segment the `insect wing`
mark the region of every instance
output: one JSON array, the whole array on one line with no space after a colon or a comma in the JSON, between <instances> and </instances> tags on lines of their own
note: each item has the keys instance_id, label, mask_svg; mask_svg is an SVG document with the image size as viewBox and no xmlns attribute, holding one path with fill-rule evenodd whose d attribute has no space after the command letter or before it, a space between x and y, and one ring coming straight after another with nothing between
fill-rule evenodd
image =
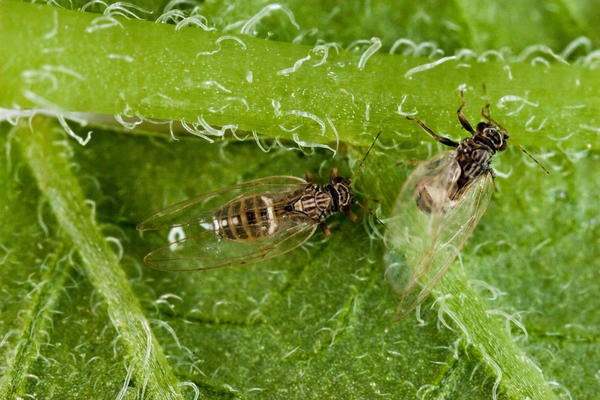
<instances>
[{"instance_id":1,"label":"insect wing","mask_svg":"<svg viewBox=\"0 0 600 400\"><path fill-rule=\"evenodd\" d=\"M227 203L243 197L260 194L293 192L304 188L307 183L304 179L292 176L273 176L249 181L220 190L205 193L196 197L174 204L158 212L137 225L137 230L142 231L159 230L196 225L212 224L213 217L216 211Z\"/></svg>"},{"instance_id":2,"label":"insect wing","mask_svg":"<svg viewBox=\"0 0 600 400\"><path fill-rule=\"evenodd\" d=\"M307 217L306 221L297 221L271 235L260 240L234 241L218 238L213 231L206 230L197 232L172 242L168 245L157 249L149 253L143 260L150 268L167 271L185 271L213 269L252 263L265 260L288 252L303 244L313 235L318 226Z\"/></svg>"},{"instance_id":3,"label":"insect wing","mask_svg":"<svg viewBox=\"0 0 600 400\"><path fill-rule=\"evenodd\" d=\"M233 241L221 238L216 234L213 219L217 210L227 204L241 198L260 194L280 198L302 191L306 184L305 180L295 177L279 176L250 181L221 191L211 192L176 204L157 213L138 225L138 230L144 231L153 230L164 231L165 245L149 253L144 259L147 265L155 269L175 271L213 269L241 264L248 264L283 254L299 246L311 237L318 226L309 218L303 219L299 217L289 221L284 221L275 233L259 240Z\"/></svg>"},{"instance_id":4,"label":"insect wing","mask_svg":"<svg viewBox=\"0 0 600 400\"><path fill-rule=\"evenodd\" d=\"M397 313L398 318L403 318L427 297L437 282L442 278L481 218L489 203L494 189L492 173L486 173L456 193L456 182L460 173L460 167L455 159L455 152L444 152L434 157L417 168L406 181L396 202L388 227L386 238L388 249L386 256L386 277L400 297Z\"/></svg>"}]
</instances>

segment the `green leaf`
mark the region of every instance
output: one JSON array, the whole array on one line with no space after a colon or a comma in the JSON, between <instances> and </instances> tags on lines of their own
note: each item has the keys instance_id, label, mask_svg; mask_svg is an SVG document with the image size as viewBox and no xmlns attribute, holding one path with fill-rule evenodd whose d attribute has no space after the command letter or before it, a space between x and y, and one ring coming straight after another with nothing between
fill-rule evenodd
<instances>
[{"instance_id":1,"label":"green leaf","mask_svg":"<svg viewBox=\"0 0 600 400\"><path fill-rule=\"evenodd\" d=\"M10 1L0 2L0 106L7 122L0 124L0 207L3 223L0 229L0 393L2 398L329 398L537 398L596 398L600 392L597 379L600 271L597 189L600 185L597 49L597 7L585 1L545 2L531 0L507 6L469 2L344 2L330 7L314 0L267 6L264 2L210 2L179 6L215 31L117 17L113 27L108 15ZM494 118L505 126L515 142L525 147L552 171L547 176L514 146L494 159L497 190L485 215L448 273L421 307L421 323L412 316L398 323L393 321L398 298L384 278L384 246L363 211L362 224L332 217L329 239L318 231L304 248L255 265L192 273L167 273L146 269L141 258L159 242L156 237L135 232L135 224L168 204L243 181L270 175L303 175L307 170L323 182L334 165L349 177L377 131L383 130L381 139L354 178L356 190L384 221L416 160L423 160L443 149L400 114L416 112L430 127L455 139L466 136L455 117L460 85L467 86L465 113L472 123L489 97ZM152 21L165 11L166 4L138 2L135 14ZM114 124L112 115L129 116L142 123L134 131ZM182 134L178 120L212 142ZM56 123L56 116L86 121L88 126ZM103 4L94 3L85 10L105 13ZM26 120L32 109L49 116ZM108 11L124 11L120 2Z\"/></svg>"}]
</instances>

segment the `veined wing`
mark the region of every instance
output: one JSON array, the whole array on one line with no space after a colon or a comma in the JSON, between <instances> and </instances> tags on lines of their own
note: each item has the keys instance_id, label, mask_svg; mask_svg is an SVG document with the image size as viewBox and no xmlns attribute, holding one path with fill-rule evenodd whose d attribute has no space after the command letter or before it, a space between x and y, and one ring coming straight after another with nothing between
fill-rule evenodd
<instances>
[{"instance_id":1,"label":"veined wing","mask_svg":"<svg viewBox=\"0 0 600 400\"><path fill-rule=\"evenodd\" d=\"M247 182L221 190L207 193L171 206L157 213L138 225L137 229L141 231L157 230L162 231L165 245L149 253L144 260L151 268L174 271L210 269L255 262L273 257L289 251L304 243L314 232L317 225L310 219L297 214L293 220L280 221L278 230L271 235L257 239L242 241L233 241L221 238L215 233L214 216L218 209L241 198L258 195L278 199L300 192L307 183L304 179L291 176L275 176Z\"/></svg>"},{"instance_id":2,"label":"veined wing","mask_svg":"<svg viewBox=\"0 0 600 400\"><path fill-rule=\"evenodd\" d=\"M195 231L185 230L182 237L182 227L173 227L169 234L171 240L169 244L152 251L143 259L150 268L167 271L188 271L213 269L258 262L287 253L306 242L314 233L318 226L315 222L307 218L303 220L286 221L287 226L284 226L272 235L257 240L235 241L219 238L214 231L196 227Z\"/></svg>"},{"instance_id":3,"label":"veined wing","mask_svg":"<svg viewBox=\"0 0 600 400\"><path fill-rule=\"evenodd\" d=\"M461 169L455 159L455 152L443 152L422 164L413 172L404 185L396 202L388 227L386 238L388 249L386 256L386 276L401 298L398 308L398 317L403 318L427 297L437 282L441 279L464 245L485 211L493 193L493 177L491 173L486 173L457 192L456 181ZM423 206L423 202L429 207Z\"/></svg>"},{"instance_id":4,"label":"veined wing","mask_svg":"<svg viewBox=\"0 0 600 400\"><path fill-rule=\"evenodd\" d=\"M227 203L240 198L253 195L270 193L274 194L295 191L303 188L307 183L304 179L292 176L273 176L249 181L223 189L206 193L174 204L156 213L137 225L136 230L144 231L168 229L172 227L205 224L212 224L212 219L216 211Z\"/></svg>"}]
</instances>

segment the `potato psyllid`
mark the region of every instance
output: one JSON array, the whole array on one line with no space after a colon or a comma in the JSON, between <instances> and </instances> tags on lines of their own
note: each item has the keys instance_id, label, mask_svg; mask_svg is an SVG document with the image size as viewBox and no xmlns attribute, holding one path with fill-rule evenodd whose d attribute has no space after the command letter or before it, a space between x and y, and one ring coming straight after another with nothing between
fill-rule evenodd
<instances>
[{"instance_id":1,"label":"potato psyllid","mask_svg":"<svg viewBox=\"0 0 600 400\"><path fill-rule=\"evenodd\" d=\"M458 142L437 134L420 120L409 117L438 142L457 149L438 154L417 167L404 184L397 199L387 226L386 243L389 250L386 255L386 277L401 297L397 312L398 318L403 318L427 297L437 282L441 279L468 239L487 208L494 190L494 174L490 164L494 153L504 151L509 137L506 130L490 117L488 102L481 112L486 122L480 122L474 129L462 112L465 105L464 95L461 91L461 104L457 111L457 116L462 127L472 135ZM533 157L519 146L528 156Z\"/></svg>"},{"instance_id":2,"label":"potato psyllid","mask_svg":"<svg viewBox=\"0 0 600 400\"><path fill-rule=\"evenodd\" d=\"M153 215L137 226L140 231L168 231L166 244L148 253L144 259L146 264L155 269L173 271L205 270L252 263L272 258L289 252L306 242L315 232L319 226L328 234L325 222L333 213L342 212L352 217L351 207L355 202L349 179L339 176L336 168L332 168L328 184L322 185L314 184L308 176L304 179L292 176L274 176L253 180L218 191L209 192L173 205ZM358 170L374 144L375 140L359 164Z\"/></svg>"}]
</instances>

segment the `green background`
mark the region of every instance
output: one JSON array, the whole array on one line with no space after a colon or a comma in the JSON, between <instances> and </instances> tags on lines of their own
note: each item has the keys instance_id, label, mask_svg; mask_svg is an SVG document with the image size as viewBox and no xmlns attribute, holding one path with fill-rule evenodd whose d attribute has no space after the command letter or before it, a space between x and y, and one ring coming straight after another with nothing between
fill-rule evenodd
<instances>
[{"instance_id":1,"label":"green background","mask_svg":"<svg viewBox=\"0 0 600 400\"><path fill-rule=\"evenodd\" d=\"M1 123L0 180L0 393L2 398L407 398L597 398L600 393L599 313L598 309L600 233L597 196L600 185L598 47L600 11L591 1L460 2L286 2L275 5L260 1L187 3L138 2L137 6L73 3L42 5L0 1L0 106L7 122ZM136 233L134 224L168 204L250 179L273 175L303 176L307 170L324 182L333 166L349 177L379 129L384 134L355 177L355 188L379 219L390 218L397 193L416 163L443 149L399 113L414 112L432 128L457 140L466 135L455 118L461 84L467 88L465 116L475 123L487 97L492 105L492 115L507 128L514 142L524 146L552 172L548 176L513 146L493 159L497 189L488 210L453 266L421 309L421 322L412 315L400 322L393 321L398 298L384 279L384 247L367 212L357 224L340 216L331 219L329 239L317 232L304 248L256 265L193 273L168 273L150 270L140 262L157 238ZM202 139L182 132L180 120L202 132L202 125L235 128L201 133ZM132 130L114 123L113 114L147 122ZM188 25L157 24L157 19Z\"/></svg>"}]
</instances>

